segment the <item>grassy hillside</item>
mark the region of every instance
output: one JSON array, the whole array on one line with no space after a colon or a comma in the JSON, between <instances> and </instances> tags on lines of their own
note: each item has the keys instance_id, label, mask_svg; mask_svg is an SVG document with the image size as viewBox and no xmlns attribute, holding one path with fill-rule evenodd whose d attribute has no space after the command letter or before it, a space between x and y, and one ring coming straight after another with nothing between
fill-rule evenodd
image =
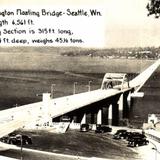
<instances>
[{"instance_id":1,"label":"grassy hillside","mask_svg":"<svg viewBox=\"0 0 160 160\"><path fill-rule=\"evenodd\" d=\"M91 157L96 157L116 159L123 159L127 160L134 159L138 158L138 154L131 149L131 148L127 147L127 142L125 141L119 141L112 139L112 135L106 134L96 134L92 131L87 133L83 133L78 131L69 130L64 134L49 133L44 131L23 132L23 134L27 133L26 134L31 136L32 137L33 145L27 147L40 150L66 154L73 155Z\"/></svg>"}]
</instances>

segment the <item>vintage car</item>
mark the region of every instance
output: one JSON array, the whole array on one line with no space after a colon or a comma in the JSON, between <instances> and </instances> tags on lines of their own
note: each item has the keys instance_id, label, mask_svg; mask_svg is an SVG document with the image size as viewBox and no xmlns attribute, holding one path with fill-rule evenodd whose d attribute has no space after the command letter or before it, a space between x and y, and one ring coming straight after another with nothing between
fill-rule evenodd
<instances>
[{"instance_id":1,"label":"vintage car","mask_svg":"<svg viewBox=\"0 0 160 160\"><path fill-rule=\"evenodd\" d=\"M88 132L89 130L89 124L81 124L80 129L81 132Z\"/></svg>"},{"instance_id":2,"label":"vintage car","mask_svg":"<svg viewBox=\"0 0 160 160\"><path fill-rule=\"evenodd\" d=\"M122 129L118 130L117 131L113 136L113 139L123 139L121 138L126 139L128 136L129 132L126 131L128 130Z\"/></svg>"},{"instance_id":3,"label":"vintage car","mask_svg":"<svg viewBox=\"0 0 160 160\"><path fill-rule=\"evenodd\" d=\"M128 146L133 147L145 145L146 145L150 142L145 138L143 138L139 136L131 138L128 142Z\"/></svg>"},{"instance_id":4,"label":"vintage car","mask_svg":"<svg viewBox=\"0 0 160 160\"><path fill-rule=\"evenodd\" d=\"M128 146L134 147L139 146L146 145L150 142L146 139L148 138L143 134L138 132L131 132L127 139L128 143Z\"/></svg>"},{"instance_id":5,"label":"vintage car","mask_svg":"<svg viewBox=\"0 0 160 160\"><path fill-rule=\"evenodd\" d=\"M6 143L10 144L19 145L24 144L22 145L32 144L32 140L31 137L30 137L26 135L16 134L12 133L8 135L1 138L0 141Z\"/></svg>"},{"instance_id":6,"label":"vintage car","mask_svg":"<svg viewBox=\"0 0 160 160\"><path fill-rule=\"evenodd\" d=\"M112 128L108 127L110 126L101 125L97 125L96 128L95 133L99 133L112 132Z\"/></svg>"}]
</instances>

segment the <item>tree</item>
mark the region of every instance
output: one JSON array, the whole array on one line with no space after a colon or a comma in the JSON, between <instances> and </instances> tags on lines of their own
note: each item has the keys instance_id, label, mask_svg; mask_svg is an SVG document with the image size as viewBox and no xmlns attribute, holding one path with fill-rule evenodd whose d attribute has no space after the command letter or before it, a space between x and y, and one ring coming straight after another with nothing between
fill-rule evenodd
<instances>
[{"instance_id":1,"label":"tree","mask_svg":"<svg viewBox=\"0 0 160 160\"><path fill-rule=\"evenodd\" d=\"M155 15L155 18L159 18L160 16L160 0L149 0L149 2L146 7L148 11L148 16L153 15L151 14Z\"/></svg>"}]
</instances>

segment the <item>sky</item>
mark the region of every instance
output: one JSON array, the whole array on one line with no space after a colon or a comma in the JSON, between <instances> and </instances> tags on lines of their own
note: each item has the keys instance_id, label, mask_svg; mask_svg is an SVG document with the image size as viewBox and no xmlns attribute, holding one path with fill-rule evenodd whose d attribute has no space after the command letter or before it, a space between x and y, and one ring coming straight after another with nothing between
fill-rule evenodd
<instances>
[{"instance_id":1,"label":"sky","mask_svg":"<svg viewBox=\"0 0 160 160\"><path fill-rule=\"evenodd\" d=\"M137 46L159 46L160 32L159 28L160 24L160 19L155 19L154 16L147 16L147 12L146 5L148 1L149 0L117 0L119 1L113 0L109 0L113 2L107 4L107 17L110 19L107 21L106 32L107 41L106 45L115 47L116 46L120 47Z\"/></svg>"},{"instance_id":2,"label":"sky","mask_svg":"<svg viewBox=\"0 0 160 160\"><path fill-rule=\"evenodd\" d=\"M160 23L160 19L155 19L153 15L148 17L147 12L146 6L149 0L91 0L35 0L23 0L25 1L17 0L0 0L0 4L3 5L12 7L15 6L37 6L41 7L48 6L56 8L56 6L61 7L69 6L76 7L95 7L103 9L103 18L99 21L98 19L96 24L95 18L93 23L91 22L83 21L86 28L86 33L82 31L83 25L81 21L76 21L75 31L83 35L81 36L89 39L85 46L92 47L110 48L113 47L138 47L155 46L159 46L160 34L160 28L159 30ZM68 20L71 25L75 24L75 22ZM91 41L91 43L88 42Z\"/></svg>"}]
</instances>

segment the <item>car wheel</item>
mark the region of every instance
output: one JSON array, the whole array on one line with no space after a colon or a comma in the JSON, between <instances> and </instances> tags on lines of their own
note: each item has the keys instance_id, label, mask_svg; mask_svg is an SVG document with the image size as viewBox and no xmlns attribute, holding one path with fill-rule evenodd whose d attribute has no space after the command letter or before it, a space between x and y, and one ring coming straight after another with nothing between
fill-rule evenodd
<instances>
[{"instance_id":1,"label":"car wheel","mask_svg":"<svg viewBox=\"0 0 160 160\"><path fill-rule=\"evenodd\" d=\"M26 140L25 143L27 146L29 144L28 140Z\"/></svg>"},{"instance_id":2,"label":"car wheel","mask_svg":"<svg viewBox=\"0 0 160 160\"><path fill-rule=\"evenodd\" d=\"M11 140L9 140L9 144L13 144L13 141Z\"/></svg>"}]
</instances>

